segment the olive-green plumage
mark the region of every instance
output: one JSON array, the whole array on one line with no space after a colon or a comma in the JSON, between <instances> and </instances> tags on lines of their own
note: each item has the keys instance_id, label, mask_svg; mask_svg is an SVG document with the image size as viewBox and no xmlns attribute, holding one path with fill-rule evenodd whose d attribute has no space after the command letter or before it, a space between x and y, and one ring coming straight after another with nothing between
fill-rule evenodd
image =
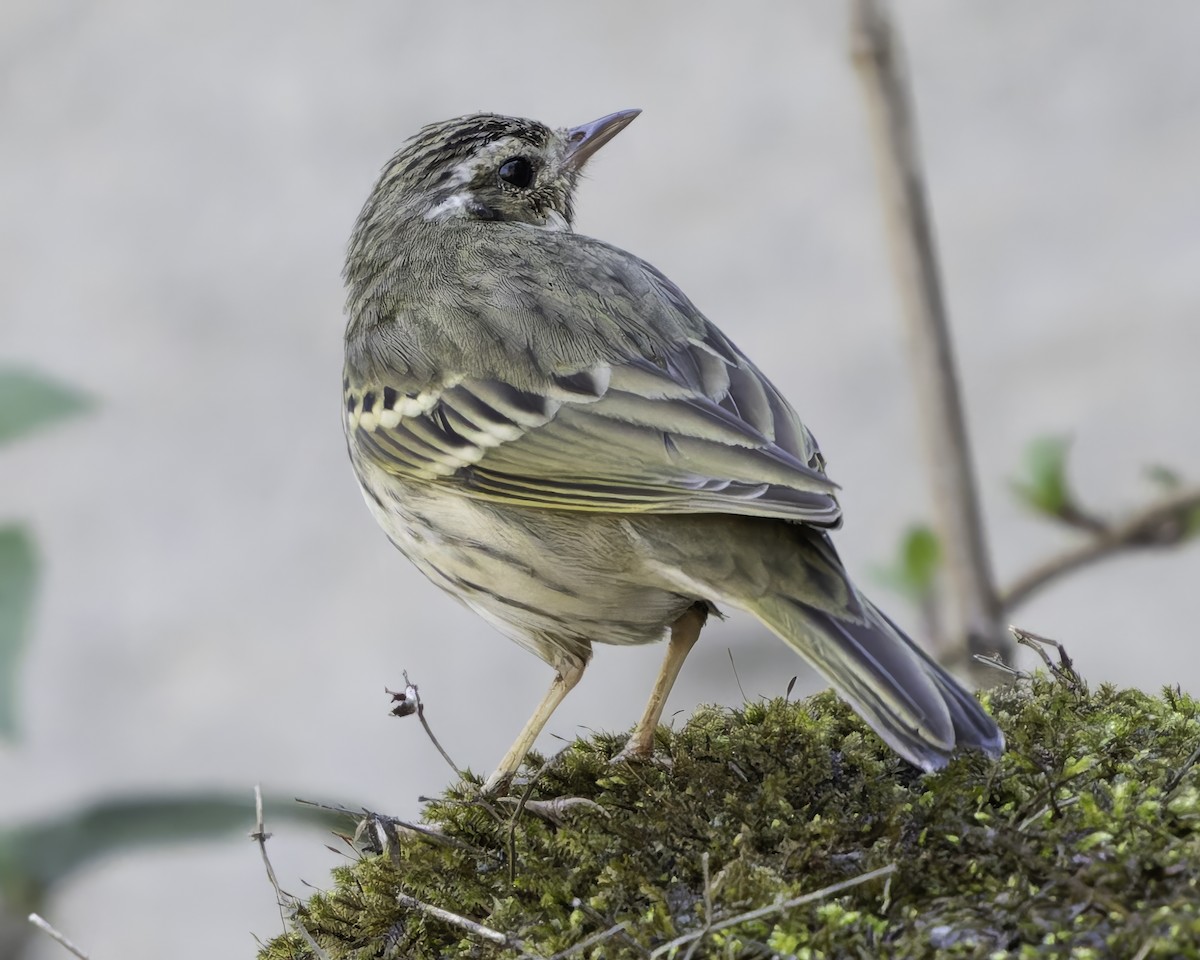
<instances>
[{"instance_id":1,"label":"olive-green plumage","mask_svg":"<svg viewBox=\"0 0 1200 960\"><path fill-rule=\"evenodd\" d=\"M368 504L395 544L431 579L555 668L559 680L491 782L508 779L558 700L578 679L595 643L631 644L658 641L674 623L676 631L657 695L664 695L694 637L681 635L689 611L726 603L752 612L826 676L896 751L924 769L938 768L960 746L999 753L1004 739L985 711L850 584L825 531L840 524L840 510L816 443L777 389L664 275L629 253L572 231L572 197L581 165L637 114L629 111L560 132L528 120L478 114L426 127L388 163L356 224L347 259L346 426L351 457ZM642 722L656 723L662 702Z\"/></svg>"}]
</instances>

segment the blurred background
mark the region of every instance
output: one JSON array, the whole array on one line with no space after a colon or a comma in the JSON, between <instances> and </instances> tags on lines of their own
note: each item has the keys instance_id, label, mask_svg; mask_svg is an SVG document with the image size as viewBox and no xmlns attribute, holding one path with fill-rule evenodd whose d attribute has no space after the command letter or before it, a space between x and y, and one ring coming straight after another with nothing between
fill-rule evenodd
<instances>
[{"instance_id":1,"label":"blurred background","mask_svg":"<svg viewBox=\"0 0 1200 960\"><path fill-rule=\"evenodd\" d=\"M486 772L501 756L543 692L550 671L423 580L389 545L364 508L346 459L340 424L341 261L350 226L382 163L422 124L483 108L570 126L633 105L646 112L591 165L576 228L632 250L660 267L779 384L820 439L848 519L836 539L851 571L906 626L918 626L912 605L871 580L911 523L930 518L930 503L859 89L845 52L846 9L836 0L756 4L376 2L8 0L0 9L0 364L33 369L90 395L91 411L0 452L0 520L27 522L42 562L36 613L19 683L20 739L0 744L0 828L62 813L109 794L222 789L245 795L263 783L273 862L286 889L322 884L338 858L318 835L272 814L298 796L416 817L419 795L440 791L450 774L414 720L389 720L383 686L402 686L403 669L419 684L433 728L457 764ZM1200 476L1200 58L1200 6L1185 0L1161 3L907 0L900 11L993 557L1002 584L1077 538L1021 509L1009 487L1029 440L1046 433L1071 434L1073 482L1088 504L1117 514L1156 495L1143 470L1155 463ZM281 925L256 849L236 831L228 839L123 853L93 863L57 889L45 912L95 958L248 956ZM1200 548L1118 558L1038 597L1016 620L1065 643L1088 680L1200 690L1194 607ZM667 712L742 699L757 697L819 686L806 667L745 615L711 627L687 664ZM601 648L585 680L553 717L543 749L587 729L627 729L637 717L663 650ZM41 960L65 955L42 937L24 955Z\"/></svg>"}]
</instances>

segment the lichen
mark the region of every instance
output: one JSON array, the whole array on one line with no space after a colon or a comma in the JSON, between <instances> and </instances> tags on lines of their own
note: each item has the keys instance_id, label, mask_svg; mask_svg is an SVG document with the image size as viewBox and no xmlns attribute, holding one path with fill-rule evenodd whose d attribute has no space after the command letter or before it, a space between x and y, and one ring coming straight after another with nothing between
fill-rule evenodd
<instances>
[{"instance_id":1,"label":"lichen","mask_svg":"<svg viewBox=\"0 0 1200 960\"><path fill-rule=\"evenodd\" d=\"M800 702L754 702L736 710L704 707L678 731L660 730L658 748L666 762L609 765L624 738L605 734L578 741L549 764L534 756L527 806L515 817L516 801L481 800L476 782L458 783L425 807L422 824L434 834L400 830L381 851L335 871L331 888L306 900L294 919L331 960L542 957L560 954L608 960L643 957L686 934L702 934L665 955L704 957L897 958L1200 957L1200 769L1188 767L1200 742L1200 703L1177 690L1148 693L1037 676L992 693L985 702L1008 736L1009 749L1000 761L966 754L935 775L923 775L890 753L837 697L825 693ZM893 873L838 893L727 927L727 920L892 865ZM262 960L309 960L316 955L298 932L273 939L260 953ZM508 939L500 944L444 920L404 896L475 922Z\"/></svg>"}]
</instances>

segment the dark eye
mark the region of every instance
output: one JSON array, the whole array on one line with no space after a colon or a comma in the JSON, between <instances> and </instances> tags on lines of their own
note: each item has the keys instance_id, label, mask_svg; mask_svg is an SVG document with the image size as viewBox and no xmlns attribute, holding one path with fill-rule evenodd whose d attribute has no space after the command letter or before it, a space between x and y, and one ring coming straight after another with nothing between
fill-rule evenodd
<instances>
[{"instance_id":1,"label":"dark eye","mask_svg":"<svg viewBox=\"0 0 1200 960\"><path fill-rule=\"evenodd\" d=\"M515 157L504 162L500 167L498 173L500 179L518 188L523 189L529 187L533 180L534 172L533 167L529 160L523 157Z\"/></svg>"}]
</instances>

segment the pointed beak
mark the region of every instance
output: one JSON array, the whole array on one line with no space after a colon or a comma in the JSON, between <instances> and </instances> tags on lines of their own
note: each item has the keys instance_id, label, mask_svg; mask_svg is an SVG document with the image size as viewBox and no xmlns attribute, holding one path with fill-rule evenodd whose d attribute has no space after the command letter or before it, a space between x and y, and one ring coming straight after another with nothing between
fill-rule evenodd
<instances>
[{"instance_id":1,"label":"pointed beak","mask_svg":"<svg viewBox=\"0 0 1200 960\"><path fill-rule=\"evenodd\" d=\"M563 162L565 167L578 171L594 153L613 138L640 114L641 109L627 109L606 116L586 124L569 129L566 133L568 146Z\"/></svg>"}]
</instances>

